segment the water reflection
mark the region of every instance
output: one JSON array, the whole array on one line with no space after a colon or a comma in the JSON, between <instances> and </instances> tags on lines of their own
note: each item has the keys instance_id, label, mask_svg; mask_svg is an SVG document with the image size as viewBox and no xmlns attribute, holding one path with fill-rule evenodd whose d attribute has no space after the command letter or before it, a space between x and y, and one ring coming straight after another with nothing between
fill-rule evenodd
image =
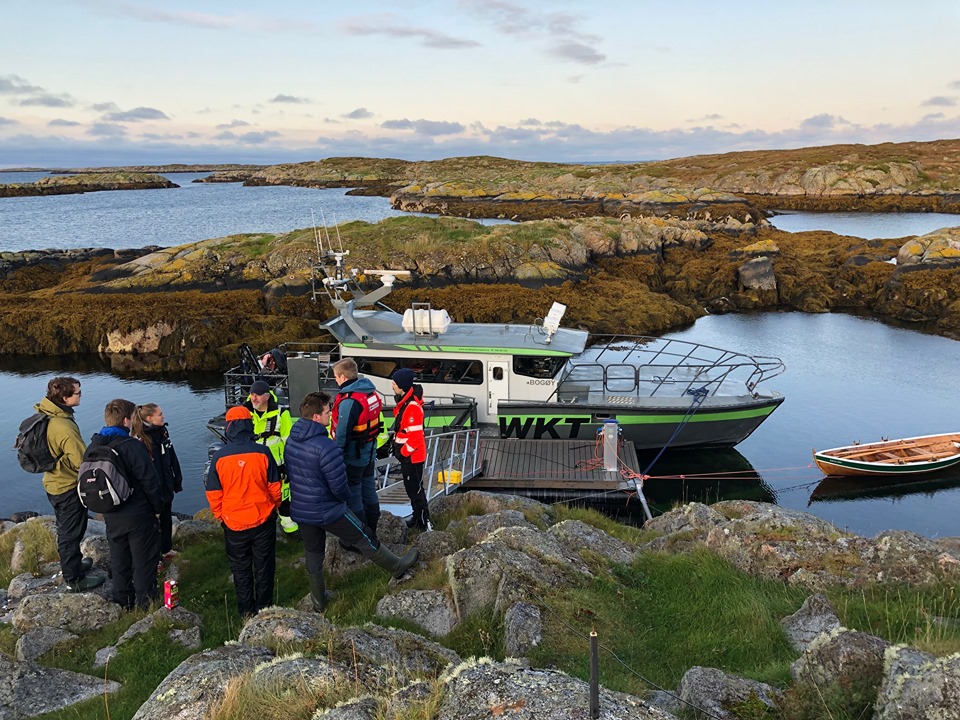
<instances>
[{"instance_id":1,"label":"water reflection","mask_svg":"<svg viewBox=\"0 0 960 720\"><path fill-rule=\"evenodd\" d=\"M776 494L746 457L734 448L706 450L665 452L649 471L650 478L644 483L644 493L654 517L678 505L690 502L709 504L723 500L747 500L772 503L776 503ZM641 453L639 457L641 470L645 468L655 459L655 453Z\"/></svg>"},{"instance_id":2,"label":"water reflection","mask_svg":"<svg viewBox=\"0 0 960 720\"><path fill-rule=\"evenodd\" d=\"M960 469L951 468L919 477L905 478L901 476L871 477L855 477L827 476L812 490L808 505L817 502L823 503L856 501L869 498L890 498L895 501L910 495L924 495L931 499L938 491L949 490L960 487Z\"/></svg>"}]
</instances>

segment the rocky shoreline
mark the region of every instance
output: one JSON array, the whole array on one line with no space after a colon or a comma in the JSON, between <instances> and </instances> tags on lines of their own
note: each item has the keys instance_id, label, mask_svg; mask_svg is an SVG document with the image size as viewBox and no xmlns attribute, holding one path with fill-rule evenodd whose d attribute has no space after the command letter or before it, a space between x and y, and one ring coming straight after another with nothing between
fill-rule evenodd
<instances>
[{"instance_id":1,"label":"rocky shoreline","mask_svg":"<svg viewBox=\"0 0 960 720\"><path fill-rule=\"evenodd\" d=\"M355 266L408 269L413 277L394 288L394 303L427 302L446 309L455 320L479 322L531 322L556 300L568 305L567 323L598 333L655 335L688 325L705 314L754 311L851 312L904 323L960 340L960 228L946 229L915 238L870 241L823 232L791 233L774 230L763 220L727 218L721 221L622 216L484 226L463 219L402 217L371 224L356 222L342 227ZM241 235L178 246L117 252L105 249L0 253L0 352L24 354L105 353L134 362L144 370L221 369L233 363L239 342L271 348L283 342L321 340L317 323L335 314L329 305L311 302L310 265L316 250L312 228L278 235ZM121 299L132 292L152 308L148 318ZM502 301L506 289L512 300L508 307ZM598 299L608 312L595 313Z\"/></svg>"},{"instance_id":2,"label":"rocky shoreline","mask_svg":"<svg viewBox=\"0 0 960 720\"><path fill-rule=\"evenodd\" d=\"M327 689L359 676L362 691L346 690L335 705L320 705L314 718L366 720L420 708L426 698L436 702L431 717L439 720L507 716L521 718L586 717L588 683L557 670L535 667L530 661L551 619L541 599L549 605L552 594L636 561L646 554L715 553L745 575L767 577L809 591L798 611L783 618L780 625L794 652L790 687L775 687L704 665L691 666L674 690L640 696L600 689L601 718L670 720L692 706L719 718L739 718L747 705L760 702L765 717L776 718L800 693L855 687L864 692L877 720L954 717L960 692L960 663L957 655L936 656L860 630L845 628L822 592L836 586L859 588L948 585L960 579L960 538L930 540L908 532L890 531L869 539L852 535L806 513L750 501L725 501L709 507L696 503L677 508L646 524L642 541L627 542L579 520L555 521L551 507L521 497L474 492L436 498L430 513L436 518L470 508L465 518L414 538L422 558L417 573L433 562L444 568L441 585L408 590L409 577L393 582L376 607L377 624L343 627L309 611L309 597L294 607L271 607L243 624L236 641L208 648L202 620L188 608L160 609L131 625L120 623L121 610L108 601L109 582L93 594L63 594L53 563L15 576L3 593L4 616L17 638L15 656L0 655L0 715L22 719L121 690L111 675L109 661L128 648L148 642L146 633L195 652L171 670L133 717L142 720L204 717L222 702L228 684L242 677L255 684L275 683L295 694L301 680ZM463 657L443 646L444 638L472 616L491 611L503 619L504 660ZM96 632L107 642L92 662L96 677L36 664ZM177 523L174 542L179 547L219 537L219 527L203 515ZM5 522L1 540L55 532L53 517L34 517L20 523ZM102 573L108 562L103 522L92 521L82 547ZM333 579L356 568L362 559L328 538L327 563ZM382 518L381 536L390 546L407 543L405 524L387 513ZM18 538L7 561L15 573L29 568L31 549ZM418 628L416 633L389 628L397 618ZM181 576L175 563L166 576Z\"/></svg>"},{"instance_id":3,"label":"rocky shoreline","mask_svg":"<svg viewBox=\"0 0 960 720\"><path fill-rule=\"evenodd\" d=\"M0 198L9 197L25 197L73 194L102 191L160 189L178 188L177 184L158 174L113 171L102 173L84 173L69 175L45 177L31 183L0 184Z\"/></svg>"}]
</instances>

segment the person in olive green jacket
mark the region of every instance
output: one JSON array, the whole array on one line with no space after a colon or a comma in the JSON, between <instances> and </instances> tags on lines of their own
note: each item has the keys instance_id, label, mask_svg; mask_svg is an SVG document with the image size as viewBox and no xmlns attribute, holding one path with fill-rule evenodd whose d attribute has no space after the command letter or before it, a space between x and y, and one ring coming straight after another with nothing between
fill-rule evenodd
<instances>
[{"instance_id":1,"label":"person in olive green jacket","mask_svg":"<svg viewBox=\"0 0 960 720\"><path fill-rule=\"evenodd\" d=\"M52 456L59 460L53 470L43 474L42 482L56 517L58 550L63 578L68 590L74 592L90 590L104 584L105 577L85 574L93 563L81 556L80 543L87 529L87 510L81 502L77 491L78 471L85 449L85 445L74 417L74 408L79 405L81 398L81 384L73 377L56 377L49 381L46 397L34 407L36 412L41 412L50 416L47 432L47 443Z\"/></svg>"}]
</instances>

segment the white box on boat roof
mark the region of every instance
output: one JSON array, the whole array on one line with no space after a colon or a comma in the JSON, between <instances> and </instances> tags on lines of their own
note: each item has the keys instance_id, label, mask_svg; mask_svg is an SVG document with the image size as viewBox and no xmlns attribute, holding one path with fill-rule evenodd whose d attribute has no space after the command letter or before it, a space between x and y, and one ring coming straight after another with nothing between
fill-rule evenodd
<instances>
[{"instance_id":1,"label":"white box on boat roof","mask_svg":"<svg viewBox=\"0 0 960 720\"><path fill-rule=\"evenodd\" d=\"M403 312L402 326L405 331L417 334L438 334L446 332L451 322L448 312L444 309L417 309L409 308Z\"/></svg>"}]
</instances>

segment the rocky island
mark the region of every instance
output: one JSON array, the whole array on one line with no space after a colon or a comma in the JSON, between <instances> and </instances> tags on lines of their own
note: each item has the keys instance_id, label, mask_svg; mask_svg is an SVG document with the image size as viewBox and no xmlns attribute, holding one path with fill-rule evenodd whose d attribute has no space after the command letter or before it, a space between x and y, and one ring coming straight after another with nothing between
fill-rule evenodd
<instances>
[{"instance_id":1,"label":"rocky island","mask_svg":"<svg viewBox=\"0 0 960 720\"><path fill-rule=\"evenodd\" d=\"M113 170L107 172L86 172L69 175L59 175L42 178L32 183L18 183L0 184L0 198L72 194L101 191L118 190L133 190L175 188L180 187L161 175L141 172L124 172Z\"/></svg>"}]
</instances>

